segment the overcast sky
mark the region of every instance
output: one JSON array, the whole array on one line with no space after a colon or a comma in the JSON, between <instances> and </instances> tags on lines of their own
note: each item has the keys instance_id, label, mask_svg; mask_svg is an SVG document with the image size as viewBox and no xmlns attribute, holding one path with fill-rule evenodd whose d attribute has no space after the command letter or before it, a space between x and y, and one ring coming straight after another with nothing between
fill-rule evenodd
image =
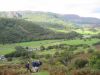
<instances>
[{"instance_id":1,"label":"overcast sky","mask_svg":"<svg viewBox=\"0 0 100 75\"><path fill-rule=\"evenodd\" d=\"M77 14L81 16L93 17L97 17L100 18L100 0L0 0L0 11L20 11L27 10L38 11L53 12L63 14Z\"/></svg>"}]
</instances>

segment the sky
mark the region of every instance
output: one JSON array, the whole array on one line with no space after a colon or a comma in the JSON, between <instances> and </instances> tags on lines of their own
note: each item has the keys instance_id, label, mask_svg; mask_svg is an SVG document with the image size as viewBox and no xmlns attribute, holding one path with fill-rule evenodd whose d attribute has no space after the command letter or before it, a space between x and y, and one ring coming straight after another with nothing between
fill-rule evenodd
<instances>
[{"instance_id":1,"label":"sky","mask_svg":"<svg viewBox=\"0 0 100 75\"><path fill-rule=\"evenodd\" d=\"M51 12L63 14L75 14L86 17L95 17L100 18L100 0L0 0L0 11L23 11L25 10L38 11Z\"/></svg>"}]
</instances>

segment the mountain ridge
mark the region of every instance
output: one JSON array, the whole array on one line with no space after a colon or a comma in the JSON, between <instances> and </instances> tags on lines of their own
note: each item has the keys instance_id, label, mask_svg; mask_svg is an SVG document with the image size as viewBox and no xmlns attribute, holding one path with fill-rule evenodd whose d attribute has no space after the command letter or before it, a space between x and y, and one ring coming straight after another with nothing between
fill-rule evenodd
<instances>
[{"instance_id":1,"label":"mountain ridge","mask_svg":"<svg viewBox=\"0 0 100 75\"><path fill-rule=\"evenodd\" d=\"M61 14L49 12L35 11L11 11L7 12L0 12L0 17L4 17L13 18L19 18L23 19L30 18L29 16L33 17L32 16L34 17L34 15L41 16L42 15L41 19L40 17L41 20L45 18L43 17L47 17L47 19L50 18L54 19L54 18L58 19L62 21L68 21L72 22L76 24L90 24L94 25L92 24L99 25L100 27L100 19L99 18L91 17L82 17L78 15L72 14ZM46 19L45 21L47 21Z\"/></svg>"}]
</instances>

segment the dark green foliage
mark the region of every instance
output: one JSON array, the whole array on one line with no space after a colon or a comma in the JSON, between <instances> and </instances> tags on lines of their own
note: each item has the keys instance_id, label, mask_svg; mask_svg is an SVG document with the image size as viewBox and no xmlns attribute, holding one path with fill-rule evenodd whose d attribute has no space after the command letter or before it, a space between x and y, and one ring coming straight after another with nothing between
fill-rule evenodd
<instances>
[{"instance_id":1,"label":"dark green foliage","mask_svg":"<svg viewBox=\"0 0 100 75\"><path fill-rule=\"evenodd\" d=\"M59 45L51 45L53 46L49 46L48 45L47 50L52 49L56 49L60 48Z\"/></svg>"},{"instance_id":2,"label":"dark green foliage","mask_svg":"<svg viewBox=\"0 0 100 75\"><path fill-rule=\"evenodd\" d=\"M61 50L65 49L71 51L77 50L78 47L88 48L90 46L86 44L73 45L63 44L60 44L56 45L49 46L45 49L49 50L47 49L61 49Z\"/></svg>"},{"instance_id":3,"label":"dark green foliage","mask_svg":"<svg viewBox=\"0 0 100 75\"><path fill-rule=\"evenodd\" d=\"M78 38L80 38L83 36L78 33L74 31L72 31L66 34L67 35L66 38L69 39L75 39L77 35Z\"/></svg>"},{"instance_id":4,"label":"dark green foliage","mask_svg":"<svg viewBox=\"0 0 100 75\"><path fill-rule=\"evenodd\" d=\"M75 68L81 68L85 67L88 62L88 60L81 59L77 59L74 64Z\"/></svg>"},{"instance_id":5,"label":"dark green foliage","mask_svg":"<svg viewBox=\"0 0 100 75\"><path fill-rule=\"evenodd\" d=\"M15 52L10 53L5 55L6 58L10 58L15 56Z\"/></svg>"},{"instance_id":6,"label":"dark green foliage","mask_svg":"<svg viewBox=\"0 0 100 75\"><path fill-rule=\"evenodd\" d=\"M43 46L40 46L40 50L45 50L45 46L41 45Z\"/></svg>"},{"instance_id":7,"label":"dark green foliage","mask_svg":"<svg viewBox=\"0 0 100 75\"><path fill-rule=\"evenodd\" d=\"M92 38L96 38L100 39L100 33L97 34L92 36Z\"/></svg>"},{"instance_id":8,"label":"dark green foliage","mask_svg":"<svg viewBox=\"0 0 100 75\"><path fill-rule=\"evenodd\" d=\"M65 52L61 53L61 55L60 59L59 59L62 64L67 65L68 63L69 62L70 62L73 57L73 52L67 51L63 51Z\"/></svg>"},{"instance_id":9,"label":"dark green foliage","mask_svg":"<svg viewBox=\"0 0 100 75\"><path fill-rule=\"evenodd\" d=\"M94 46L99 45L100 45L100 41L96 42L98 43L93 44Z\"/></svg>"},{"instance_id":10,"label":"dark green foliage","mask_svg":"<svg viewBox=\"0 0 100 75\"><path fill-rule=\"evenodd\" d=\"M45 57L47 59L48 59L52 56L50 54L46 54Z\"/></svg>"},{"instance_id":11,"label":"dark green foliage","mask_svg":"<svg viewBox=\"0 0 100 75\"><path fill-rule=\"evenodd\" d=\"M77 50L77 47L76 46L70 45L68 50L71 51Z\"/></svg>"},{"instance_id":12,"label":"dark green foliage","mask_svg":"<svg viewBox=\"0 0 100 75\"><path fill-rule=\"evenodd\" d=\"M11 43L22 42L36 40L52 39L62 39L66 37L66 39L73 39L80 36L81 35L75 32L71 32L67 34L58 32L55 32L48 29L44 28L39 25L39 23L34 23L19 19L4 18L0 18L0 43L4 44L7 43Z\"/></svg>"},{"instance_id":13,"label":"dark green foliage","mask_svg":"<svg viewBox=\"0 0 100 75\"><path fill-rule=\"evenodd\" d=\"M0 36L0 43L4 43L2 44L7 43L12 43L25 41L29 41L33 39L33 36L32 34L36 34L32 32L36 31L34 29L41 29L39 30L43 32L44 30L40 27L30 22L29 22L22 20L11 19L7 19L1 18L0 21L0 33L1 31ZM39 33L39 32L40 31L36 32ZM33 31L30 30L32 30L33 28ZM35 36L37 35L34 35Z\"/></svg>"},{"instance_id":14,"label":"dark green foliage","mask_svg":"<svg viewBox=\"0 0 100 75\"><path fill-rule=\"evenodd\" d=\"M54 57L60 57L60 52L56 51L58 52L55 52Z\"/></svg>"},{"instance_id":15,"label":"dark green foliage","mask_svg":"<svg viewBox=\"0 0 100 75\"><path fill-rule=\"evenodd\" d=\"M100 52L97 52L93 53L92 57L90 59L89 63L90 67L94 68L95 69L100 69Z\"/></svg>"},{"instance_id":16,"label":"dark green foliage","mask_svg":"<svg viewBox=\"0 0 100 75\"><path fill-rule=\"evenodd\" d=\"M88 51L88 53L93 53L94 51L94 49L90 48L86 51Z\"/></svg>"},{"instance_id":17,"label":"dark green foliage","mask_svg":"<svg viewBox=\"0 0 100 75\"><path fill-rule=\"evenodd\" d=\"M10 56L8 59L7 57L7 61L12 61L12 58Z\"/></svg>"},{"instance_id":18,"label":"dark green foliage","mask_svg":"<svg viewBox=\"0 0 100 75\"><path fill-rule=\"evenodd\" d=\"M16 51L9 54L5 55L6 58L13 57L21 57L28 58L35 57L35 53L31 51L30 51L27 49L20 46L18 46L14 49L16 49Z\"/></svg>"}]
</instances>

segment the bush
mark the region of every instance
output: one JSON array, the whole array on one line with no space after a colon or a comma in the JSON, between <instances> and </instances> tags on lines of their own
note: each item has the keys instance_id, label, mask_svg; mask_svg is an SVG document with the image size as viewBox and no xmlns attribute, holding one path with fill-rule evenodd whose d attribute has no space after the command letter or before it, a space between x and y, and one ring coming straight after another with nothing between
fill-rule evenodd
<instances>
[{"instance_id":1,"label":"bush","mask_svg":"<svg viewBox=\"0 0 100 75\"><path fill-rule=\"evenodd\" d=\"M93 53L94 51L94 49L90 48L89 48L87 52L89 53Z\"/></svg>"},{"instance_id":2,"label":"bush","mask_svg":"<svg viewBox=\"0 0 100 75\"><path fill-rule=\"evenodd\" d=\"M10 56L8 59L7 57L7 61L12 61L12 58Z\"/></svg>"},{"instance_id":3,"label":"bush","mask_svg":"<svg viewBox=\"0 0 100 75\"><path fill-rule=\"evenodd\" d=\"M90 58L89 63L90 67L94 68L95 69L100 69L100 52L95 52L97 53L93 53L92 57Z\"/></svg>"},{"instance_id":4,"label":"bush","mask_svg":"<svg viewBox=\"0 0 100 75\"><path fill-rule=\"evenodd\" d=\"M17 46L16 48L15 46L16 51L9 54L5 55L6 58L11 57L22 57L26 58L35 57L35 53L33 51L29 51L29 50L21 46Z\"/></svg>"},{"instance_id":5,"label":"bush","mask_svg":"<svg viewBox=\"0 0 100 75\"><path fill-rule=\"evenodd\" d=\"M88 62L87 60L81 59L77 59L74 64L75 68L81 68L85 67Z\"/></svg>"},{"instance_id":6,"label":"bush","mask_svg":"<svg viewBox=\"0 0 100 75\"><path fill-rule=\"evenodd\" d=\"M94 70L94 71L90 69L84 68L85 69L75 70L71 73L74 73L70 75L100 75L100 71Z\"/></svg>"},{"instance_id":7,"label":"bush","mask_svg":"<svg viewBox=\"0 0 100 75\"><path fill-rule=\"evenodd\" d=\"M63 51L65 52L61 53L61 57L59 59L62 64L67 65L68 63L69 62L70 62L73 57L74 56L72 52L68 51Z\"/></svg>"},{"instance_id":8,"label":"bush","mask_svg":"<svg viewBox=\"0 0 100 75\"><path fill-rule=\"evenodd\" d=\"M51 56L51 54L46 54L45 57L47 59L49 59Z\"/></svg>"},{"instance_id":9,"label":"bush","mask_svg":"<svg viewBox=\"0 0 100 75\"><path fill-rule=\"evenodd\" d=\"M45 46L41 45L43 46L40 46L40 50L45 50Z\"/></svg>"},{"instance_id":10,"label":"bush","mask_svg":"<svg viewBox=\"0 0 100 75\"><path fill-rule=\"evenodd\" d=\"M61 54L57 51L56 53L55 51L54 57L59 57L60 55Z\"/></svg>"},{"instance_id":11,"label":"bush","mask_svg":"<svg viewBox=\"0 0 100 75\"><path fill-rule=\"evenodd\" d=\"M67 34L66 39L70 39L81 38L82 36L82 35L74 31L72 31L68 33L67 32L66 36Z\"/></svg>"}]
</instances>

